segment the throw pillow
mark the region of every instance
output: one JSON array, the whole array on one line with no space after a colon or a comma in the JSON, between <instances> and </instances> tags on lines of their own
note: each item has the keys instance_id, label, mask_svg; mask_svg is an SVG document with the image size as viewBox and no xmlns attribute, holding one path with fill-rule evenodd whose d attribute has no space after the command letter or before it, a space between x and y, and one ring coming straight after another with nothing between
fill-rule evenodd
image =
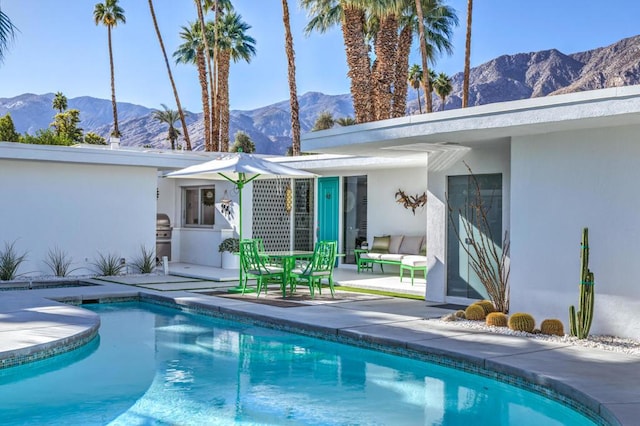
<instances>
[{"instance_id":1,"label":"throw pillow","mask_svg":"<svg viewBox=\"0 0 640 426\"><path fill-rule=\"evenodd\" d=\"M382 236L378 237L374 236L374 239L371 247L370 252L377 253L389 253L390 236Z\"/></svg>"},{"instance_id":2,"label":"throw pillow","mask_svg":"<svg viewBox=\"0 0 640 426\"><path fill-rule=\"evenodd\" d=\"M406 236L403 240L398 253L405 254L417 255L421 253L420 252L421 244L423 239L422 236Z\"/></svg>"},{"instance_id":3,"label":"throw pillow","mask_svg":"<svg viewBox=\"0 0 640 426\"><path fill-rule=\"evenodd\" d=\"M395 235L390 237L389 249L389 253L395 254L400 253L400 247L403 240L403 235Z\"/></svg>"}]
</instances>

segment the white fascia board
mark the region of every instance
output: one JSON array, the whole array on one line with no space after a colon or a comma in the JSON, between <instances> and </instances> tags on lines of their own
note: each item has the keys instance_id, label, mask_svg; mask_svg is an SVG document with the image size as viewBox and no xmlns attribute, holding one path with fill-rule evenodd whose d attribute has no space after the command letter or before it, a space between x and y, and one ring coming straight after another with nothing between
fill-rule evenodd
<instances>
[{"instance_id":1,"label":"white fascia board","mask_svg":"<svg viewBox=\"0 0 640 426\"><path fill-rule=\"evenodd\" d=\"M602 127L612 125L640 123L640 86L620 87L484 105L404 117L308 133L302 136L304 150L327 153L385 155L384 151L396 147L422 142L433 143L454 142L472 144L479 141L584 128Z\"/></svg>"},{"instance_id":2,"label":"white fascia board","mask_svg":"<svg viewBox=\"0 0 640 426\"><path fill-rule=\"evenodd\" d=\"M99 147L38 145L9 142L0 142L0 159L14 160L37 161L105 165L117 165L156 168L162 170L171 170L180 169L212 159L214 153L194 152L182 153L162 151L153 151L118 149L113 150L107 147L103 148Z\"/></svg>"}]
</instances>

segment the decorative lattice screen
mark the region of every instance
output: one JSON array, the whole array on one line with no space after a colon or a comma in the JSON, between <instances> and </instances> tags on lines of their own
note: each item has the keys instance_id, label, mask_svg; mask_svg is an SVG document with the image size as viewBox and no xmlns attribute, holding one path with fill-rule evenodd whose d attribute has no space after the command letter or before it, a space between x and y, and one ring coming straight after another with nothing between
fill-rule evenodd
<instances>
[{"instance_id":1,"label":"decorative lattice screen","mask_svg":"<svg viewBox=\"0 0 640 426\"><path fill-rule=\"evenodd\" d=\"M285 191L287 184L291 181L288 179L266 179L253 181L253 224L252 233L254 238L262 238L266 250L288 250L290 247L290 218L285 208Z\"/></svg>"},{"instance_id":2,"label":"decorative lattice screen","mask_svg":"<svg viewBox=\"0 0 640 426\"><path fill-rule=\"evenodd\" d=\"M253 182L253 237L263 239L266 250L287 250L291 248L298 250L313 250L313 240L314 184L312 179L298 179L294 181L293 215L295 220L295 229L291 230L290 214L286 211L285 192L290 179L278 179L258 180ZM292 231L294 236L293 247L290 246Z\"/></svg>"}]
</instances>

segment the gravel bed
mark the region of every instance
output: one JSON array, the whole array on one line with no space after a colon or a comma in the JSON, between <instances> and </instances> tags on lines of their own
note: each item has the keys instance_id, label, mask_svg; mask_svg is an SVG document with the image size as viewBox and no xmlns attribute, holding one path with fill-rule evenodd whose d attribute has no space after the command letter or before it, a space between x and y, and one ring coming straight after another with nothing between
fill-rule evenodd
<instances>
[{"instance_id":1,"label":"gravel bed","mask_svg":"<svg viewBox=\"0 0 640 426\"><path fill-rule=\"evenodd\" d=\"M640 341L612 336L600 335L591 335L586 339L580 339L566 334L563 336L553 336L541 334L534 334L511 330L506 327L487 326L483 321L457 320L452 320L450 316L431 321L438 321L449 325L478 330L499 334L527 337L534 339L560 343L624 353L633 355L640 356Z\"/></svg>"}]
</instances>

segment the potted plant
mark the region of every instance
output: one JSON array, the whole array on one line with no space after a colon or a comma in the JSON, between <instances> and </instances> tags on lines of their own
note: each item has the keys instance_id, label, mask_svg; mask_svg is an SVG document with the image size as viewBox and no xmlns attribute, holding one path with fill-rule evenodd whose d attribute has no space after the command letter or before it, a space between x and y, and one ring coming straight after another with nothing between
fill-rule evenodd
<instances>
[{"instance_id":1,"label":"potted plant","mask_svg":"<svg viewBox=\"0 0 640 426\"><path fill-rule=\"evenodd\" d=\"M218 249L221 254L222 262L222 269L239 269L239 238L227 238L221 242Z\"/></svg>"}]
</instances>

